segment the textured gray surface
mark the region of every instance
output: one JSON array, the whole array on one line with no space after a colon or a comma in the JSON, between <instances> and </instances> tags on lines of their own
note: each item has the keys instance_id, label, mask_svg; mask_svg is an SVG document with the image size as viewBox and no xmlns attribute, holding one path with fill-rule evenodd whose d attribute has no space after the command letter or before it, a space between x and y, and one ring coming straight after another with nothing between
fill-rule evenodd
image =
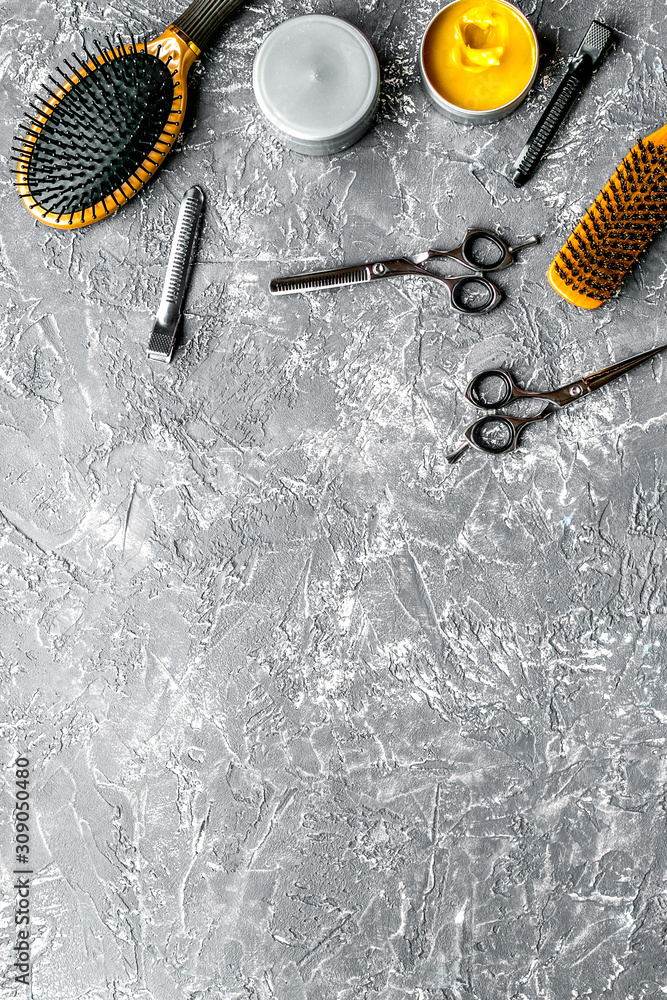
<instances>
[{"instance_id":1,"label":"textured gray surface","mask_svg":"<svg viewBox=\"0 0 667 1000\"><path fill-rule=\"evenodd\" d=\"M6 176L2 185L2 395L0 401L3 761L26 749L34 766L34 997L46 1000L241 1000L447 1000L597 997L652 1000L664 994L665 864L665 374L661 360L526 435L521 453L495 461L470 454L450 468L443 457L472 415L460 394L472 370L507 360L527 385L555 384L665 339L666 239L658 239L616 301L588 315L549 292L544 274L557 248L632 143L667 120L663 54L667 17L662 0L604 10L591 0L523 2L544 46L541 73L528 103L501 124L471 129L452 125L425 103L414 68L418 39L439 3L342 3L338 6L249 3L195 74L190 121L182 142L151 188L109 221L72 234L54 232L30 220ZM322 161L287 152L262 128L249 86L253 55L269 28L287 16L313 10L342 14L369 34L382 62L383 96L378 125L351 151ZM538 232L544 241L499 279L508 299L488 318L456 320L437 287L417 281L270 301L267 281L280 273L451 244L473 224L493 225L509 236ZM132 17L128 4L6 1L1 32L2 151L25 96L77 36L116 24L151 29L171 20L176 8L157 0ZM519 193L506 180L509 166L593 15L618 27L620 39L537 178ZM169 369L146 362L145 350L179 196L194 181L205 187L209 202L179 350ZM5 959L13 942L10 891L3 911ZM4 825L2 866L10 867L10 830Z\"/></svg>"}]
</instances>

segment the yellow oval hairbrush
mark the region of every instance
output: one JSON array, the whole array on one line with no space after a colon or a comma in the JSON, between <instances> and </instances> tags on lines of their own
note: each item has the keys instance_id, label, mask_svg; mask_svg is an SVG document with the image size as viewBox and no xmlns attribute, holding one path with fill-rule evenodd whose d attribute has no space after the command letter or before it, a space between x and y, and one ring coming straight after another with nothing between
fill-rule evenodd
<instances>
[{"instance_id":1,"label":"yellow oval hairbrush","mask_svg":"<svg viewBox=\"0 0 667 1000\"><path fill-rule=\"evenodd\" d=\"M243 0L193 0L186 12L152 41L113 42L108 36L104 49L95 40L92 53L84 44L84 56L63 61L66 71L58 67L33 103L24 123L24 129L15 139L16 184L26 209L43 223L61 229L80 228L109 216L137 193L155 173L169 153L182 126L187 99L187 76L190 68L223 23L239 7Z\"/></svg>"},{"instance_id":2,"label":"yellow oval hairbrush","mask_svg":"<svg viewBox=\"0 0 667 1000\"><path fill-rule=\"evenodd\" d=\"M550 283L559 294L580 308L595 309L614 293L639 255L667 221L667 125L634 146L625 158L554 260L548 273Z\"/></svg>"}]
</instances>

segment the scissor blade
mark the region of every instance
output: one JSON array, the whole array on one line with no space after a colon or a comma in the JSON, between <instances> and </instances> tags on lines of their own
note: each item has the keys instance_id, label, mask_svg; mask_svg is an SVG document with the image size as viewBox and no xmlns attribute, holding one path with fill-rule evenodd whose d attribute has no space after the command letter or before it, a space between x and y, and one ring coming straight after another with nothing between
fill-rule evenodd
<instances>
[{"instance_id":1,"label":"scissor blade","mask_svg":"<svg viewBox=\"0 0 667 1000\"><path fill-rule=\"evenodd\" d=\"M539 394L543 399L548 399L560 408L567 406L594 391L605 386L616 379L624 375L640 364L667 349L667 343L658 347L623 360L598 371L582 377L576 381L561 387L553 391Z\"/></svg>"},{"instance_id":2,"label":"scissor blade","mask_svg":"<svg viewBox=\"0 0 667 1000\"><path fill-rule=\"evenodd\" d=\"M452 452L446 455L446 460L448 464L452 464L458 460L458 459L470 446L469 442L466 440L459 448Z\"/></svg>"},{"instance_id":3,"label":"scissor blade","mask_svg":"<svg viewBox=\"0 0 667 1000\"><path fill-rule=\"evenodd\" d=\"M291 277L273 279L270 283L270 293L275 294L286 294L315 291L368 282L372 279L371 268L368 264L356 267L319 271Z\"/></svg>"},{"instance_id":4,"label":"scissor blade","mask_svg":"<svg viewBox=\"0 0 667 1000\"><path fill-rule=\"evenodd\" d=\"M667 343L661 346L626 359L585 377L583 380L592 391L605 385L628 372L638 365L667 349Z\"/></svg>"}]
</instances>

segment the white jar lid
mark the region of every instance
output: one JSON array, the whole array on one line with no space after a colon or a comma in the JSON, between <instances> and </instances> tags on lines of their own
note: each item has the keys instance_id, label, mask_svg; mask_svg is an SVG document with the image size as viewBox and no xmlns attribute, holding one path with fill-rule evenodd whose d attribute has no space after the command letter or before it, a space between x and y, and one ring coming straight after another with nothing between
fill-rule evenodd
<instances>
[{"instance_id":1,"label":"white jar lid","mask_svg":"<svg viewBox=\"0 0 667 1000\"><path fill-rule=\"evenodd\" d=\"M354 135L360 125L367 128L377 103L379 88L379 68L376 55L368 39L356 28L342 19L327 15L314 14L293 18L279 25L267 36L256 56L253 69L253 88L258 105L274 129L288 140L293 138L304 151L312 144L314 151L336 137Z\"/></svg>"}]
</instances>

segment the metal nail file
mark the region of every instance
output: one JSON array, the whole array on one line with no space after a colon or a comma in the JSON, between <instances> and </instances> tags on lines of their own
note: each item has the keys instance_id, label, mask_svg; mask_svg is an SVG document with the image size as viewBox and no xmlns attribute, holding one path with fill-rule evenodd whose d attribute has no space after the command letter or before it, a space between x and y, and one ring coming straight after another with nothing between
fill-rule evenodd
<instances>
[{"instance_id":1,"label":"metal nail file","mask_svg":"<svg viewBox=\"0 0 667 1000\"><path fill-rule=\"evenodd\" d=\"M204 193L200 187L194 186L185 193L181 202L166 273L162 296L150 337L147 353L149 359L169 363L172 357L178 328L196 234L204 203Z\"/></svg>"},{"instance_id":2,"label":"metal nail file","mask_svg":"<svg viewBox=\"0 0 667 1000\"><path fill-rule=\"evenodd\" d=\"M580 93L590 80L594 71L605 56L615 37L613 32L605 25L593 20L579 48L570 62L568 70L515 163L512 181L516 187L522 186L529 180L561 125L571 110Z\"/></svg>"}]
</instances>

